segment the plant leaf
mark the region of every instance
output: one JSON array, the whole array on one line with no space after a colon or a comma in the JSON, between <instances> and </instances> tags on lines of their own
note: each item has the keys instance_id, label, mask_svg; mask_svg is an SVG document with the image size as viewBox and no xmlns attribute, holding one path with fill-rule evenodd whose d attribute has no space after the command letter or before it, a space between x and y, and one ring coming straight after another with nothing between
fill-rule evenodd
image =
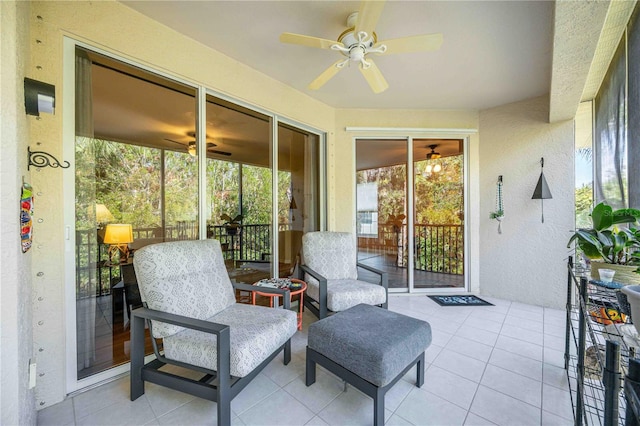
<instances>
[{"instance_id":1,"label":"plant leaf","mask_svg":"<svg viewBox=\"0 0 640 426\"><path fill-rule=\"evenodd\" d=\"M604 203L600 203L593 209L591 215L593 226L596 231L600 231L604 230L608 228L612 225L613 221L613 212L612 208L608 205Z\"/></svg>"}]
</instances>

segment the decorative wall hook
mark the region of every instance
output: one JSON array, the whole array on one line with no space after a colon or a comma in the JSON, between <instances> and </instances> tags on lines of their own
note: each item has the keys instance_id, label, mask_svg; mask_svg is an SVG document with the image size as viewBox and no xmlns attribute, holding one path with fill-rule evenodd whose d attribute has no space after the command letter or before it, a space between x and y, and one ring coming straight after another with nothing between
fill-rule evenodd
<instances>
[{"instance_id":1,"label":"decorative wall hook","mask_svg":"<svg viewBox=\"0 0 640 426\"><path fill-rule=\"evenodd\" d=\"M44 167L61 168L69 168L71 164L67 161L63 161L62 163L52 155L43 151L31 151L29 146L28 149L28 171L31 166L42 168Z\"/></svg>"},{"instance_id":2,"label":"decorative wall hook","mask_svg":"<svg viewBox=\"0 0 640 426\"><path fill-rule=\"evenodd\" d=\"M543 156L540 161L541 167L541 173L533 194L531 199L540 199L542 204L542 211L541 222L544 223L544 214L543 199L551 199L552 197L550 190L543 173L544 161Z\"/></svg>"}]
</instances>

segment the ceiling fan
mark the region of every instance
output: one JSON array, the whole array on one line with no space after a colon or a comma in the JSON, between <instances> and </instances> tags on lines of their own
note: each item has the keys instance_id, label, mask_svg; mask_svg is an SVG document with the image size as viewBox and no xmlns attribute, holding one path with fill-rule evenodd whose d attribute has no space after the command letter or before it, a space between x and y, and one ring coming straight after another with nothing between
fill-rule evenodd
<instances>
[{"instance_id":1,"label":"ceiling fan","mask_svg":"<svg viewBox=\"0 0 640 426\"><path fill-rule=\"evenodd\" d=\"M233 155L230 152L212 149L217 146L214 142L207 142L206 148L207 152L225 156L229 156ZM195 157L197 150L197 145L195 140L191 140L186 143L187 152L191 155ZM165 138L166 141L181 145L183 147L185 147L185 143L176 141L168 138ZM195 137L195 132L188 132L186 136Z\"/></svg>"},{"instance_id":2,"label":"ceiling fan","mask_svg":"<svg viewBox=\"0 0 640 426\"><path fill-rule=\"evenodd\" d=\"M280 37L281 42L301 45L309 47L334 50L347 57L340 59L328 68L309 84L309 89L314 90L319 89L347 65L351 62L355 62L374 93L380 93L388 88L388 84L379 69L368 55L373 53L377 55L436 50L440 48L443 40L442 34L438 33L405 37L378 42L375 27L381 15L384 5L384 1L370 0L362 0L359 11L351 13L347 19L348 29L341 34L336 41L304 35L289 33L283 33Z\"/></svg>"}]
</instances>

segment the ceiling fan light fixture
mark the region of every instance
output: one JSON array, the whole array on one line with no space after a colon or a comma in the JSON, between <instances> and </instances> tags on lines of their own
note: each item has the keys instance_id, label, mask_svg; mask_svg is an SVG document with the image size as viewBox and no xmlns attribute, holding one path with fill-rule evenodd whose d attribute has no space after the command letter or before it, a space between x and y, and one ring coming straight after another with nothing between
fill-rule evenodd
<instances>
[{"instance_id":1,"label":"ceiling fan light fixture","mask_svg":"<svg viewBox=\"0 0 640 426\"><path fill-rule=\"evenodd\" d=\"M190 141L188 144L188 152L191 156L195 157L197 152L197 146L195 141Z\"/></svg>"},{"instance_id":2,"label":"ceiling fan light fixture","mask_svg":"<svg viewBox=\"0 0 640 426\"><path fill-rule=\"evenodd\" d=\"M431 150L431 152L426 155L426 159L429 160L433 160L441 158L441 154L439 152L435 152L435 148L439 145L430 145L428 146Z\"/></svg>"}]
</instances>

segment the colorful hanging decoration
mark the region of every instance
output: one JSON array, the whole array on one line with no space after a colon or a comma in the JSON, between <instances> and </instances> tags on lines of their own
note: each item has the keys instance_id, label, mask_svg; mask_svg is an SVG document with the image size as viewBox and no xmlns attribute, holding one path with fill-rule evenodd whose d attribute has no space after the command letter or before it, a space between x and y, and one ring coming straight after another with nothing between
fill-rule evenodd
<instances>
[{"instance_id":1,"label":"colorful hanging decoration","mask_svg":"<svg viewBox=\"0 0 640 426\"><path fill-rule=\"evenodd\" d=\"M25 182L23 182L21 197L21 210L20 215L21 237L21 244L22 252L25 253L31 248L32 242L32 220L34 212L34 202L32 186Z\"/></svg>"},{"instance_id":2,"label":"colorful hanging decoration","mask_svg":"<svg viewBox=\"0 0 640 426\"><path fill-rule=\"evenodd\" d=\"M500 234L502 233L501 228L501 222L504 217L503 194L503 183L502 174L498 178L496 190L496 211L490 213L490 219L496 219L498 222L498 233Z\"/></svg>"}]
</instances>

